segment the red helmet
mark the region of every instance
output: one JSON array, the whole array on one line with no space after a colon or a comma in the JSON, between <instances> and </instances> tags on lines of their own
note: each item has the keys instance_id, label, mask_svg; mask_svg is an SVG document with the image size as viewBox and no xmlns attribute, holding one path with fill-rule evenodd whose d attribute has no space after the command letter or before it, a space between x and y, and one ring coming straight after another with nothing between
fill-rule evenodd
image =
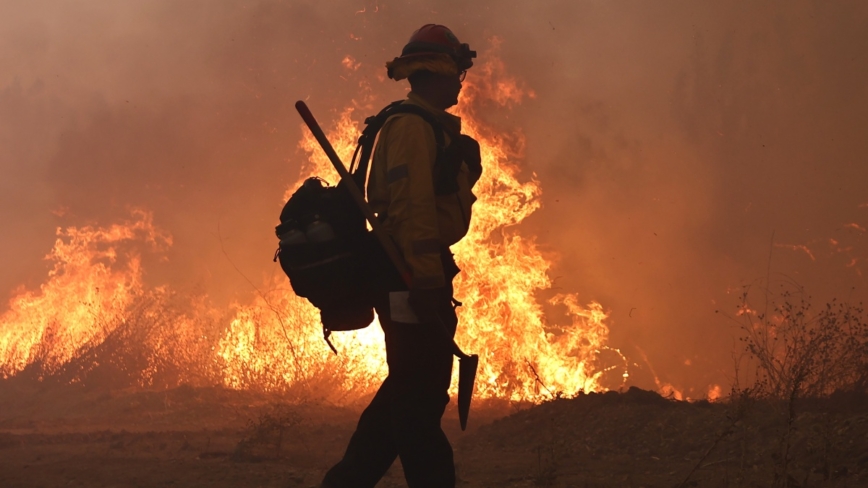
<instances>
[{"instance_id":1,"label":"red helmet","mask_svg":"<svg viewBox=\"0 0 868 488\"><path fill-rule=\"evenodd\" d=\"M402 51L401 58L442 53L449 54L455 60L459 70L466 70L473 65L472 58L476 58L476 52L469 49L468 43L460 43L452 31L443 25L427 24L414 32Z\"/></svg>"}]
</instances>

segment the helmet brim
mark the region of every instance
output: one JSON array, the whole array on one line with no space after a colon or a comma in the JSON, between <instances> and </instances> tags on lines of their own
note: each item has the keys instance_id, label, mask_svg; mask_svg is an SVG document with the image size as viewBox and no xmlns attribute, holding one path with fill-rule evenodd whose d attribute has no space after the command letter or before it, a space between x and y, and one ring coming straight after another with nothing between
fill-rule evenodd
<instances>
[{"instance_id":1,"label":"helmet brim","mask_svg":"<svg viewBox=\"0 0 868 488\"><path fill-rule=\"evenodd\" d=\"M414 73L420 71L427 71L440 74L455 75L460 71L468 68L473 65L471 61L467 67L461 67L467 64L458 62L450 54L431 52L418 52L403 55L395 58L391 61L386 63L387 72L389 77L397 81L407 78Z\"/></svg>"}]
</instances>

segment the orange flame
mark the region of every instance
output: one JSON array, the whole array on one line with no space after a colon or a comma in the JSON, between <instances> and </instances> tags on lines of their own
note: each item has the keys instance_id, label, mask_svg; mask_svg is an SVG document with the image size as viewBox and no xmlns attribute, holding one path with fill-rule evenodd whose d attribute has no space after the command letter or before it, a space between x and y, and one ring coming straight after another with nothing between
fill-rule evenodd
<instances>
[{"instance_id":1,"label":"orange flame","mask_svg":"<svg viewBox=\"0 0 868 488\"><path fill-rule=\"evenodd\" d=\"M118 260L120 246L136 241L143 241L154 247L171 246L171 238L155 229L150 212L133 211L136 220L114 225L104 229L90 227L58 229L55 246L46 258L53 263L48 282L42 285L38 291L22 291L10 301L9 308L0 319L0 374L5 378L13 375L38 360L47 372L54 371L69 360L86 344L100 341L119 324L117 319L137 296L142 295L141 262L135 251L123 254L126 259L120 270L112 269Z\"/></svg>"},{"instance_id":2,"label":"orange flame","mask_svg":"<svg viewBox=\"0 0 868 488\"><path fill-rule=\"evenodd\" d=\"M465 303L459 310L460 325L457 340L467 350L481 353L480 371L477 382L477 395L535 402L558 395L570 395L599 389L602 372L595 367L599 351L604 348L609 331L603 322L607 316L600 304L593 302L585 309L574 294L559 294L550 301L565 308L572 322L567 327L548 326L536 293L551 288L550 263L542 256L532 239L525 239L509 228L539 209L540 184L534 179L522 183L517 176L525 142L521 134L503 134L479 123L475 112L486 102L509 107L530 94L514 79L507 76L503 65L497 58L479 67L480 77L467 80L455 113L463 118L463 131L480 141L484 172L474 191L479 198L474 207L474 222L467 236L452 248L463 271L456 280L456 297ZM258 371L270 370L264 384L271 389L300 374L309 379L330 363L332 380L344 385L377 385L386 374L381 328L374 326L357 332L337 334L342 359L331 357L318 332L316 311L304 301L285 295L274 300L263 299L241 314L246 316L266 307L292 312L291 329L308 331L294 336L292 341L304 343L304 357L286 350L287 341L272 332L280 327L259 327L260 348L249 342L254 327L250 321L234 320L220 352L230 364L242 357ZM300 146L310 156L299 181L289 187L286 197L308 176L318 175L334 183L338 177L315 140L305 129ZM350 161L359 131L352 119L353 106L343 110L328 137L343 161ZM250 387L240 375L229 375L227 386ZM268 340L263 338L263 330L271 330ZM296 357L298 364L288 363L288 357Z\"/></svg>"},{"instance_id":3,"label":"orange flame","mask_svg":"<svg viewBox=\"0 0 868 488\"><path fill-rule=\"evenodd\" d=\"M151 303L143 313L153 325L135 343L145 349L136 382L144 386L182 382L218 382L229 388L300 392L338 403L350 402L375 390L386 374L383 334L377 325L355 332L334 334L334 341L341 354L335 357L323 342L317 309L293 294L282 274L250 303L235 305L229 320L219 319L224 313L209 308L204 300L187 306L188 313L168 313L171 294L166 288L146 290L141 279L141 261L135 249L126 249L131 244L144 242L157 251L171 245L171 238L156 229L149 213L136 210L133 220L103 228L84 227L58 231L59 238L49 258L55 265L39 292L21 291L0 318L0 374L7 378L37 364L48 375L77 358L104 361L93 349L134 324L133 309L142 310L141 303ZM458 342L466 350L481 354L477 391L478 396L537 402L549 398L603 389L601 377L613 367L602 368L599 354L607 348L606 311L595 301L584 307L575 294L556 294L545 307L565 311L568 325L555 325L536 296L551 288L550 262L544 258L533 239L520 236L514 227L540 208L541 189L538 180L521 181L518 175L525 145L522 133L504 133L482 123L477 114L488 104L509 108L534 94L505 72L503 63L492 55L476 71L467 81L455 113L463 118L463 130L481 143L484 173L475 190L474 222L466 238L452 248L463 271L456 280L456 297L465 303L459 310ZM349 162L359 130L353 120L355 107L366 108L372 94L364 93L361 103L341 111L329 137L340 157ZM312 136L306 132L299 145L309 156L298 181L288 188L286 199L307 176L318 175L336 184L337 175ZM355 60L344 58L346 67L354 72L361 67Z\"/></svg>"}]
</instances>

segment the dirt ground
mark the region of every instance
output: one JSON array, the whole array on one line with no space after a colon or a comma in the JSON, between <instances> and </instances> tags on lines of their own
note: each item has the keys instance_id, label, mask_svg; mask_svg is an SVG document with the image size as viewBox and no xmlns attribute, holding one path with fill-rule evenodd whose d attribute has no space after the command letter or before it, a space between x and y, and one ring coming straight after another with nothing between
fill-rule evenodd
<instances>
[{"instance_id":1,"label":"dirt ground","mask_svg":"<svg viewBox=\"0 0 868 488\"><path fill-rule=\"evenodd\" d=\"M868 406L864 397L838 397L821 402L796 404L792 423L788 422L788 406L754 402L690 403L667 400L652 392L632 389L622 393L612 392L556 400L537 406L476 402L467 432L460 431L453 402L442 423L454 446L459 486L474 487L631 487L726 486L772 487L777 476L781 486L802 487L815 486L868 487ZM291 401L284 397L214 388L182 387L165 391L107 390L6 380L0 382L0 487L316 487L326 469L340 458L361 409ZM378 486L405 486L399 461Z\"/></svg>"}]
</instances>

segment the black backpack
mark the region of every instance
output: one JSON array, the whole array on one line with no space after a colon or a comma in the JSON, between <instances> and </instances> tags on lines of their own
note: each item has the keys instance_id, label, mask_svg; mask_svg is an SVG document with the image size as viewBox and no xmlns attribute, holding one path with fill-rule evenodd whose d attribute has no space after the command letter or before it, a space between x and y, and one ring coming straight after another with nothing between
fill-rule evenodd
<instances>
[{"instance_id":1,"label":"black backpack","mask_svg":"<svg viewBox=\"0 0 868 488\"><path fill-rule=\"evenodd\" d=\"M365 327L373 321L374 300L381 291L402 289L404 285L374 236L367 231L364 216L351 197L344 181L330 187L319 177L308 178L293 194L282 210L276 232L280 242L274 257L287 275L296 294L307 299L320 310L326 341L331 331L357 330ZM377 134L390 116L401 113L411 113L421 117L433 127L437 146L437 162L435 166L435 190L438 195L457 192L456 179L462 160L471 166L479 166L479 147L470 137L455 138L462 143L445 146L444 127L431 113L416 105L404 104L402 100L390 104L377 114L365 120L366 127L360 136L350 169L354 183L364 192L369 164Z\"/></svg>"}]
</instances>

